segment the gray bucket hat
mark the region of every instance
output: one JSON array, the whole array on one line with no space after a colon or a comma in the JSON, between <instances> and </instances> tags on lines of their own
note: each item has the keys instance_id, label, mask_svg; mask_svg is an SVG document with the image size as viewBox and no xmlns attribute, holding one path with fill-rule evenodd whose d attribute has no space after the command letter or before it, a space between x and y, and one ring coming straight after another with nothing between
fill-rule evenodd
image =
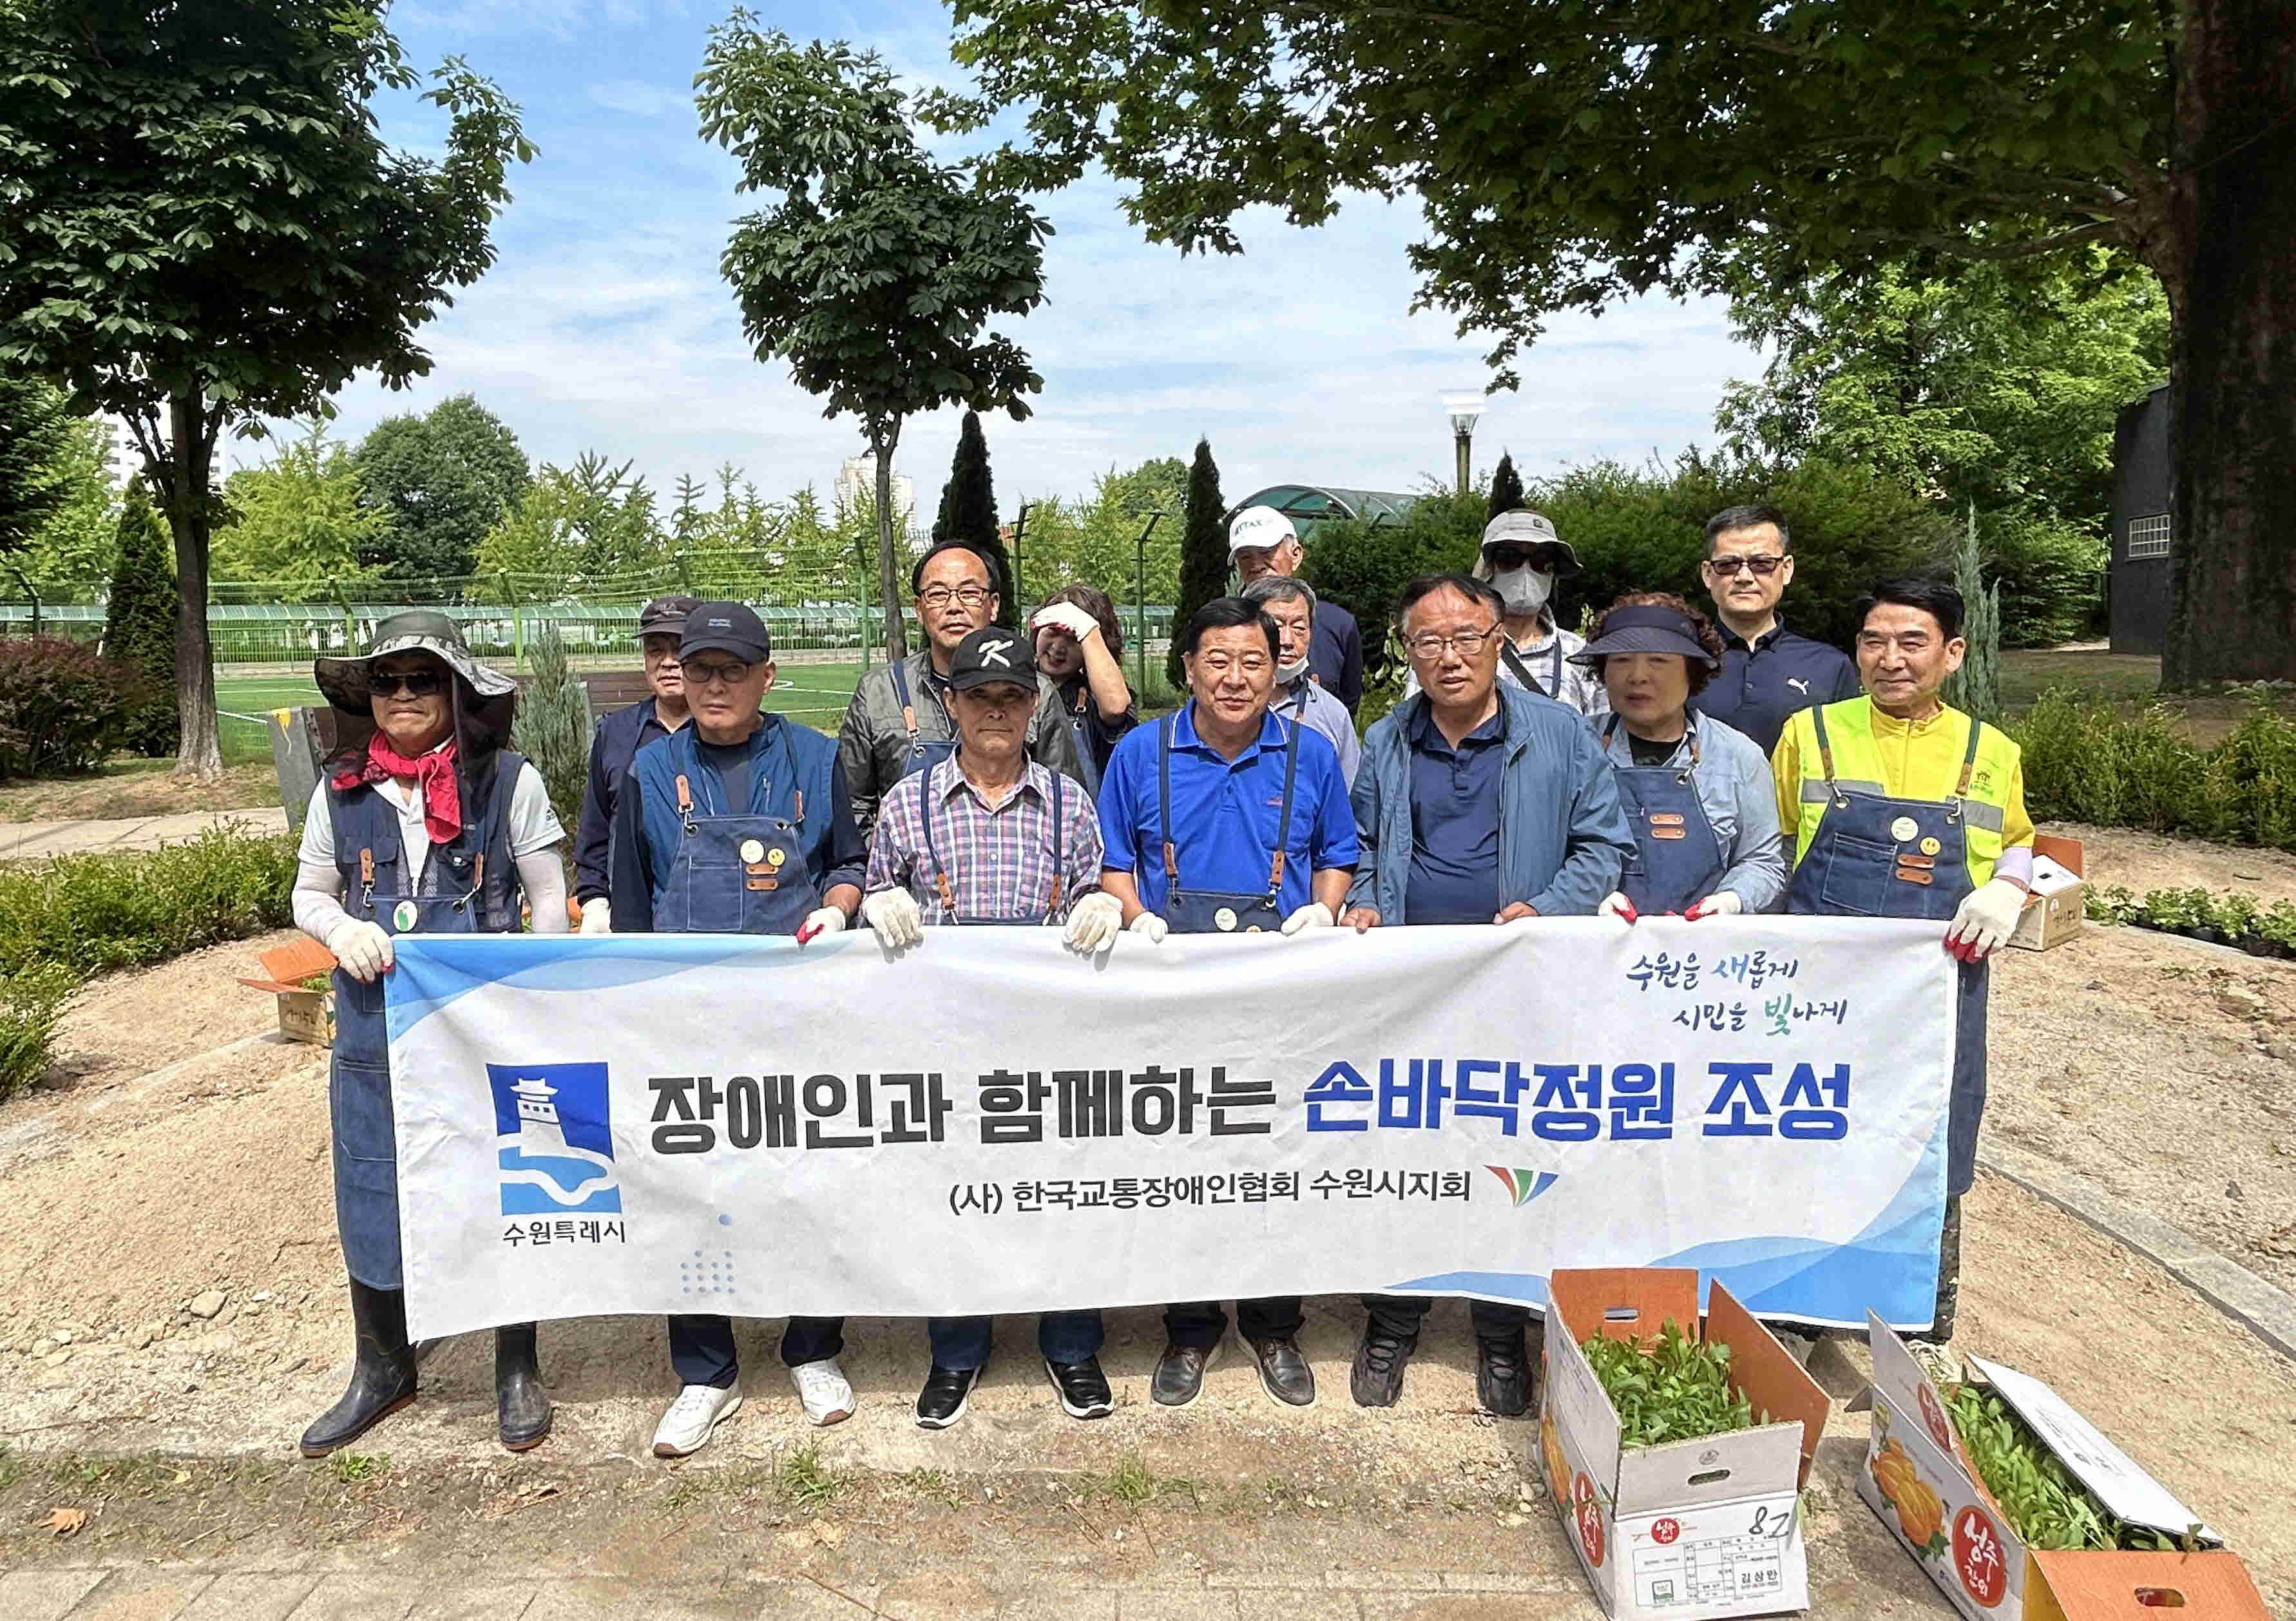
<instances>
[{"instance_id":1,"label":"gray bucket hat","mask_svg":"<svg viewBox=\"0 0 2296 1621\"><path fill-rule=\"evenodd\" d=\"M441 659L481 701L507 698L517 690L513 679L476 661L454 619L437 610L414 609L392 615L377 623L373 642L365 654L316 659L313 679L334 708L363 717L371 714L367 668L373 660L388 655L413 651L429 652Z\"/></svg>"}]
</instances>

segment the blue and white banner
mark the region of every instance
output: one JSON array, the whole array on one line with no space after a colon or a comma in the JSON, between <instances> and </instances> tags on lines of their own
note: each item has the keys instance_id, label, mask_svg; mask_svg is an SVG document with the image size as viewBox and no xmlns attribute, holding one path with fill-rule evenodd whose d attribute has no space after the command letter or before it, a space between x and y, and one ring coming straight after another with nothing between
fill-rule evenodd
<instances>
[{"instance_id":1,"label":"blue and white banner","mask_svg":"<svg viewBox=\"0 0 2296 1621\"><path fill-rule=\"evenodd\" d=\"M1542 1305L1554 1266L1695 1265L1759 1314L1857 1327L1869 1308L1902 1328L1930 1322L1943 1202L1955 982L1937 923L1770 918L1316 931L1306 937L1122 937L1103 961L1079 959L1047 929L942 929L894 958L865 932L814 940L708 936L403 937L387 985L406 1265L412 1331L424 1338L514 1321L619 1313L922 1316L1358 1290L1463 1295Z\"/></svg>"}]
</instances>

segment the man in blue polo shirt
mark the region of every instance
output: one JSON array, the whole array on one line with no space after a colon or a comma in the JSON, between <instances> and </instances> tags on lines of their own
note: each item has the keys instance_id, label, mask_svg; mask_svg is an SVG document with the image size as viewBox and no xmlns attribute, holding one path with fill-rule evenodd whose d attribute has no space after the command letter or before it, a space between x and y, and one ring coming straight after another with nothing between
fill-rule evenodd
<instances>
[{"instance_id":1,"label":"man in blue polo shirt","mask_svg":"<svg viewBox=\"0 0 2296 1621\"><path fill-rule=\"evenodd\" d=\"M1775 750L1789 717L1798 710L1861 697L1864 691L1853 662L1839 649L1789 630L1775 610L1795 569L1785 514L1772 505L1741 505L1718 512L1705 525L1706 555L1701 572L1715 606L1725 648L1722 668L1688 704L1689 709L1730 726L1753 740L1766 755Z\"/></svg>"},{"instance_id":2,"label":"man in blue polo shirt","mask_svg":"<svg viewBox=\"0 0 2296 1621\"><path fill-rule=\"evenodd\" d=\"M1325 737L1268 713L1281 649L1277 628L1254 604L1229 596L1206 604L1179 636L1193 701L1177 713L1127 734L1112 754L1098 804L1104 849L1102 888L1119 900L1127 929L1154 943L1168 931L1297 933L1335 924L1357 856L1356 827L1337 755ZM1238 1327L1255 1352L1263 1387L1278 1402L1300 1406L1314 1401L1313 1374L1297 1345L1302 1303L1296 1298L1238 1301ZM1152 1379L1151 1395L1162 1405L1192 1402L1226 1330L1228 1318L1217 1302L1168 1306L1168 1343Z\"/></svg>"},{"instance_id":3,"label":"man in blue polo shirt","mask_svg":"<svg viewBox=\"0 0 2296 1621\"><path fill-rule=\"evenodd\" d=\"M1499 677L1507 636L1505 600L1491 584L1460 574L1431 574L1413 580L1399 596L1400 625L1418 689L1369 730L1352 797L1360 834L1357 872L1345 922L1353 927L1513 924L1542 917L1593 914L1636 848L1613 771L1596 735L1574 709ZM1519 1304L1474 1300L1469 1311L1478 1346L1477 1389L1480 1405L1500 1417L1520 1417L1530 1410L1537 1356L1528 1344L1529 1309ZM1368 1407L1396 1404L1430 1299L1372 1295L1350 1379L1355 1401Z\"/></svg>"},{"instance_id":4,"label":"man in blue polo shirt","mask_svg":"<svg viewBox=\"0 0 2296 1621\"><path fill-rule=\"evenodd\" d=\"M686 725L689 716L677 654L683 623L699 600L689 595L667 595L648 602L640 614L637 628L644 670L653 694L649 699L603 716L594 729L575 848L575 895L580 907L582 933L611 933L610 837L621 785L639 749Z\"/></svg>"}]
</instances>

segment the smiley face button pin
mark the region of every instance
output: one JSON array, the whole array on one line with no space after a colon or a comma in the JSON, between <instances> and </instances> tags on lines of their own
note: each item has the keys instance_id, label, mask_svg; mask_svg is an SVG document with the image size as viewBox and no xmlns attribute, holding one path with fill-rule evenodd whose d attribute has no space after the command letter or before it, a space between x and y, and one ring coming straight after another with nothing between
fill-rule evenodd
<instances>
[{"instance_id":1,"label":"smiley face button pin","mask_svg":"<svg viewBox=\"0 0 2296 1621\"><path fill-rule=\"evenodd\" d=\"M778 847L767 851L766 861L769 868L777 869L783 866L786 859L785 852Z\"/></svg>"},{"instance_id":2,"label":"smiley face button pin","mask_svg":"<svg viewBox=\"0 0 2296 1621\"><path fill-rule=\"evenodd\" d=\"M764 858L766 852L762 842L755 839L742 840L739 847L739 854L744 864L756 864Z\"/></svg>"},{"instance_id":3,"label":"smiley face button pin","mask_svg":"<svg viewBox=\"0 0 2296 1621\"><path fill-rule=\"evenodd\" d=\"M1920 842L1920 848L1923 854L1934 856L1940 853L1941 842L1936 837L1925 837Z\"/></svg>"},{"instance_id":4,"label":"smiley face button pin","mask_svg":"<svg viewBox=\"0 0 2296 1621\"><path fill-rule=\"evenodd\" d=\"M1910 840L1919 833L1919 823L1910 816L1899 816L1893 821L1890 829L1892 838L1899 841Z\"/></svg>"}]
</instances>

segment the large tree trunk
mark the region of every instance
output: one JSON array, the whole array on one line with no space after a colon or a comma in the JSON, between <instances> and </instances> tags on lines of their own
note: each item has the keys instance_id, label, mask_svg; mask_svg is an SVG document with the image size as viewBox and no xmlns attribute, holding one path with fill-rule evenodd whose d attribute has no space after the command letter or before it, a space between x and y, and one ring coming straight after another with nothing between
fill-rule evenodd
<instances>
[{"instance_id":1,"label":"large tree trunk","mask_svg":"<svg viewBox=\"0 0 2296 1621\"><path fill-rule=\"evenodd\" d=\"M170 402L168 460L164 469L166 505L176 554L178 595L176 663L179 728L176 775L212 776L221 772L215 683L208 618L210 523L209 495L214 440L213 426L198 391L176 395Z\"/></svg>"},{"instance_id":2,"label":"large tree trunk","mask_svg":"<svg viewBox=\"0 0 2296 1621\"><path fill-rule=\"evenodd\" d=\"M2172 601L2162 684L2173 689L2208 680L2296 679L2296 39L2284 0L2186 0L2177 78L2171 220L2179 272L2169 282L2180 295L2173 348Z\"/></svg>"},{"instance_id":3,"label":"large tree trunk","mask_svg":"<svg viewBox=\"0 0 2296 1621\"><path fill-rule=\"evenodd\" d=\"M896 422L870 437L875 468L875 514L878 531L881 600L885 617L885 648L888 663L897 663L906 657L905 623L902 617L895 536L890 463L899 434L899 423Z\"/></svg>"}]
</instances>

